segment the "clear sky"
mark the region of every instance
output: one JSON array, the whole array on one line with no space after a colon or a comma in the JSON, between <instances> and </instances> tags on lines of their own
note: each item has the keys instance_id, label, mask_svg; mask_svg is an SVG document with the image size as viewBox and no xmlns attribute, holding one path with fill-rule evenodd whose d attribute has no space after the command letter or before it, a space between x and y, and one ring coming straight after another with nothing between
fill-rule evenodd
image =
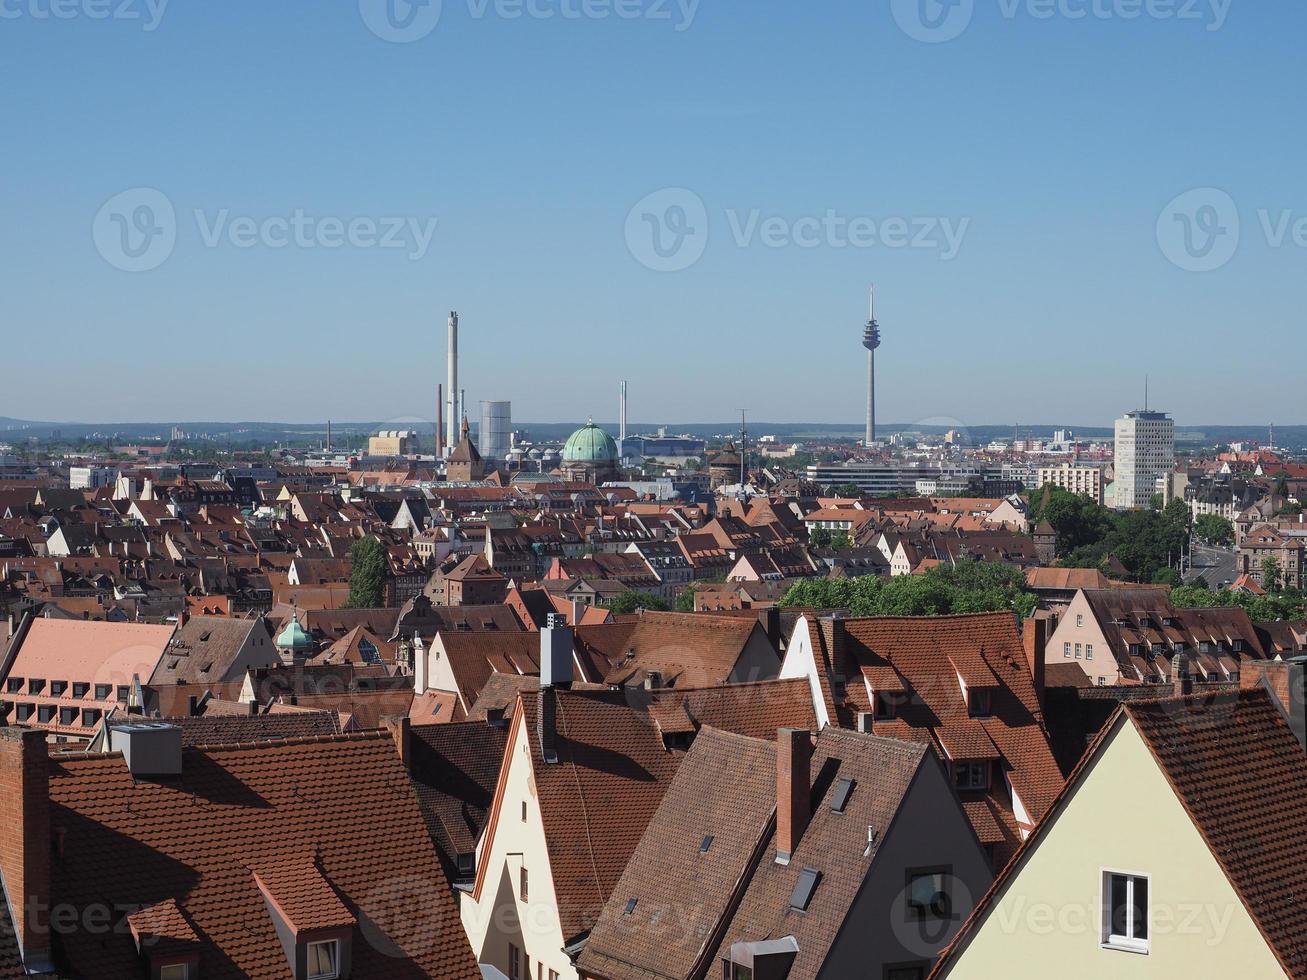
<instances>
[{"instance_id":1,"label":"clear sky","mask_svg":"<svg viewBox=\"0 0 1307 980\"><path fill-rule=\"evenodd\" d=\"M859 422L865 395L861 330L869 282L878 283L880 420L1105 425L1142 400L1143 374L1152 373L1153 402L1182 424L1307 422L1301 387L1307 222L1307 131L1303 117L1307 7L1295 0L759 0L444 0L438 11L399 0L0 0L0 82L2 86L0 416L68 421L430 419L445 366L445 313L459 309L467 400L511 398L515 420L613 419L618 378L630 379L632 419L666 423L726 420L742 405L757 419Z\"/></svg>"}]
</instances>

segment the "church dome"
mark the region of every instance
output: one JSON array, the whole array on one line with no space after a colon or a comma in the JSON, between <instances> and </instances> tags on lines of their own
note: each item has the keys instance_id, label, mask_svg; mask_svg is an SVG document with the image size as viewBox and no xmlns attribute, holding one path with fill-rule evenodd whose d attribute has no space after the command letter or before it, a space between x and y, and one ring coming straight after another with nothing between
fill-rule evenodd
<instances>
[{"instance_id":1,"label":"church dome","mask_svg":"<svg viewBox=\"0 0 1307 980\"><path fill-rule=\"evenodd\" d=\"M299 651L315 649L316 645L313 639L302 627L293 615L290 620L275 641L275 646L280 649Z\"/></svg>"},{"instance_id":2,"label":"church dome","mask_svg":"<svg viewBox=\"0 0 1307 980\"><path fill-rule=\"evenodd\" d=\"M562 458L564 462L589 463L611 463L617 461L617 445L611 436L591 420L583 427L575 431L567 440L563 450Z\"/></svg>"}]
</instances>

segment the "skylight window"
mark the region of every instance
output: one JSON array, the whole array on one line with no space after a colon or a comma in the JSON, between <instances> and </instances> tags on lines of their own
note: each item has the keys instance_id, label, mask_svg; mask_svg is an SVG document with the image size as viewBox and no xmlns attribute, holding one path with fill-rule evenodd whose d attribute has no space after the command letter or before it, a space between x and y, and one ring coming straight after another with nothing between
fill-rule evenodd
<instances>
[{"instance_id":1,"label":"skylight window","mask_svg":"<svg viewBox=\"0 0 1307 980\"><path fill-rule=\"evenodd\" d=\"M629 899L625 906L624 913L626 915L632 914L637 904L638 900L634 897Z\"/></svg>"},{"instance_id":2,"label":"skylight window","mask_svg":"<svg viewBox=\"0 0 1307 980\"><path fill-rule=\"evenodd\" d=\"M806 911L808 908L821 877L821 873L817 869L805 868L801 872L792 892L789 901L790 909L796 911Z\"/></svg>"},{"instance_id":3,"label":"skylight window","mask_svg":"<svg viewBox=\"0 0 1307 980\"><path fill-rule=\"evenodd\" d=\"M711 835L706 835L702 840L699 852L701 854L707 853L714 841L714 837Z\"/></svg>"},{"instance_id":4,"label":"skylight window","mask_svg":"<svg viewBox=\"0 0 1307 980\"><path fill-rule=\"evenodd\" d=\"M845 811L847 804L854 786L854 780L850 778L841 778L836 785L835 792L832 801L831 808L832 812L841 813Z\"/></svg>"}]
</instances>

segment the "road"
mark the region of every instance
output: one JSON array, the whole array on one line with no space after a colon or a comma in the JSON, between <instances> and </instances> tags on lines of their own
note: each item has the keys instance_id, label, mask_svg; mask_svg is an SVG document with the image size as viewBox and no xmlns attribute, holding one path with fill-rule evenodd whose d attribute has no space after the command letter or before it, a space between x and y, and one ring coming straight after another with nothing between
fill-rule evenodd
<instances>
[{"instance_id":1,"label":"road","mask_svg":"<svg viewBox=\"0 0 1307 980\"><path fill-rule=\"evenodd\" d=\"M1185 577L1185 582L1192 582L1201 576L1214 591L1221 588L1223 583L1231 583L1238 575L1237 554L1232 548L1212 547L1195 542L1192 547L1191 556L1191 569Z\"/></svg>"}]
</instances>

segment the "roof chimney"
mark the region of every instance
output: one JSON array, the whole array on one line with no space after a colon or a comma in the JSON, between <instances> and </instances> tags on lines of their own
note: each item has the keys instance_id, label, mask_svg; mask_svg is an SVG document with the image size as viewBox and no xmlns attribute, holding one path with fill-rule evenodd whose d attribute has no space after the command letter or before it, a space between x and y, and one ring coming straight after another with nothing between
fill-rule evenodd
<instances>
[{"instance_id":1,"label":"roof chimney","mask_svg":"<svg viewBox=\"0 0 1307 980\"><path fill-rule=\"evenodd\" d=\"M51 905L51 851L48 754L45 732L5 727L0 729L0 869L3 873L22 958L29 973L53 972L48 916Z\"/></svg>"},{"instance_id":2,"label":"roof chimney","mask_svg":"<svg viewBox=\"0 0 1307 980\"><path fill-rule=\"evenodd\" d=\"M540 631L540 684L542 689L552 687L570 688L573 681L573 629L565 625L562 617L552 613L547 618L546 624Z\"/></svg>"},{"instance_id":3,"label":"roof chimney","mask_svg":"<svg viewBox=\"0 0 1307 980\"><path fill-rule=\"evenodd\" d=\"M1193 678L1189 669L1189 659L1187 654L1179 651L1172 660L1172 675L1173 695L1177 697L1191 695L1194 689Z\"/></svg>"},{"instance_id":4,"label":"roof chimney","mask_svg":"<svg viewBox=\"0 0 1307 980\"><path fill-rule=\"evenodd\" d=\"M808 824L811 814L811 767L812 747L810 733L804 730L783 728L778 731L777 747L776 834L776 863L784 865L788 864Z\"/></svg>"},{"instance_id":5,"label":"roof chimney","mask_svg":"<svg viewBox=\"0 0 1307 980\"><path fill-rule=\"evenodd\" d=\"M401 763L406 769L410 768L411 752L411 722L409 716L392 716L384 718L385 724L395 742L397 753Z\"/></svg>"},{"instance_id":6,"label":"roof chimney","mask_svg":"<svg viewBox=\"0 0 1307 980\"><path fill-rule=\"evenodd\" d=\"M158 722L133 722L133 723L109 726L108 752L121 752L133 777L138 780L180 776L182 772L182 732L179 726Z\"/></svg>"},{"instance_id":7,"label":"roof chimney","mask_svg":"<svg viewBox=\"0 0 1307 980\"><path fill-rule=\"evenodd\" d=\"M1022 622L1023 638L1023 645L1037 700L1042 708L1045 698L1046 676L1046 667L1045 663L1049 621L1042 619L1031 618Z\"/></svg>"}]
</instances>

